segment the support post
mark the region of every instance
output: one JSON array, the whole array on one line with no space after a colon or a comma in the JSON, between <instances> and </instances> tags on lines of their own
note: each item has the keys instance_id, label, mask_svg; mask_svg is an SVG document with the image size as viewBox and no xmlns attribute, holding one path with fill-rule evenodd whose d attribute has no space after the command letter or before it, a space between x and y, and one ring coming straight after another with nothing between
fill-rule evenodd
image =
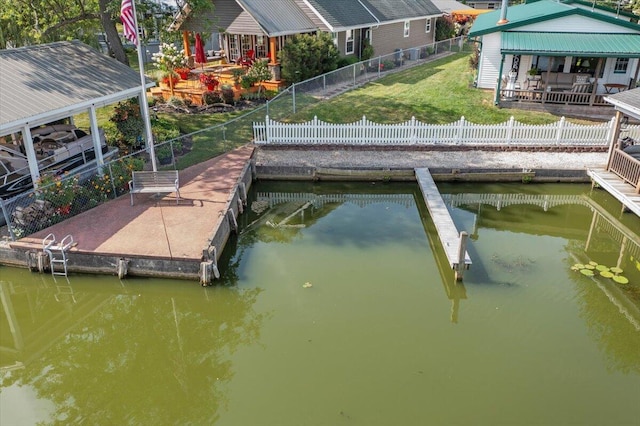
<instances>
[{"instance_id":1,"label":"support post","mask_svg":"<svg viewBox=\"0 0 640 426\"><path fill-rule=\"evenodd\" d=\"M455 271L455 275L456 281L461 281L463 278L464 270L466 269L466 265L465 261L466 257L466 249L468 234L465 230L460 233L460 241L458 253L458 260L457 267Z\"/></svg>"}]
</instances>

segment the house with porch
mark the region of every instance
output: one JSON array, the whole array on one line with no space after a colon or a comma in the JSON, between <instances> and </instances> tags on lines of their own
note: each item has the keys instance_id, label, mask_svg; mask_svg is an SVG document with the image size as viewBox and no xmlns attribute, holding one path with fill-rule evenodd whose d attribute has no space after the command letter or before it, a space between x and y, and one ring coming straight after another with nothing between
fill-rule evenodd
<instances>
[{"instance_id":1,"label":"house with porch","mask_svg":"<svg viewBox=\"0 0 640 426\"><path fill-rule=\"evenodd\" d=\"M577 1L528 0L525 4L507 7L478 16L469 32L469 38L477 42L480 53L476 87L495 90L495 104L502 106L517 106L513 103L520 103L574 106L611 106L603 99L606 95L636 87L640 68L640 26L628 16L617 15L611 11L588 7Z\"/></svg>"},{"instance_id":2,"label":"house with porch","mask_svg":"<svg viewBox=\"0 0 640 426\"><path fill-rule=\"evenodd\" d=\"M186 51L191 51L188 34L192 32L217 32L220 38L219 43L228 62L235 62L249 55L257 59L267 58L273 70L278 64L278 53L289 38L296 34L312 33L321 31L331 33L335 43L342 55L361 58L366 40L373 46L376 56L393 53L398 50L434 43L436 19L444 13L429 0L212 0L213 10L194 16L188 6L181 10L170 29L182 31Z\"/></svg>"}]
</instances>

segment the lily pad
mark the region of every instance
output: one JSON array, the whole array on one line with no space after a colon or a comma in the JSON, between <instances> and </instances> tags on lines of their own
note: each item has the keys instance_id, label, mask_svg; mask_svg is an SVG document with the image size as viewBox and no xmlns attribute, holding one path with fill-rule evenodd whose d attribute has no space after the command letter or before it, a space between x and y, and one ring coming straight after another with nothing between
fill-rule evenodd
<instances>
[{"instance_id":1,"label":"lily pad","mask_svg":"<svg viewBox=\"0 0 640 426\"><path fill-rule=\"evenodd\" d=\"M303 284L302 287L305 288L311 288L312 286L313 285L309 282L307 282Z\"/></svg>"},{"instance_id":2,"label":"lily pad","mask_svg":"<svg viewBox=\"0 0 640 426\"><path fill-rule=\"evenodd\" d=\"M599 271L607 271L611 270L606 266L601 264L594 267Z\"/></svg>"},{"instance_id":3,"label":"lily pad","mask_svg":"<svg viewBox=\"0 0 640 426\"><path fill-rule=\"evenodd\" d=\"M630 281L625 277L620 275L615 275L611 278L615 281L620 284L626 284Z\"/></svg>"},{"instance_id":4,"label":"lily pad","mask_svg":"<svg viewBox=\"0 0 640 426\"><path fill-rule=\"evenodd\" d=\"M600 275L603 277L607 278L611 278L614 277L614 274L609 271L600 271Z\"/></svg>"},{"instance_id":5,"label":"lily pad","mask_svg":"<svg viewBox=\"0 0 640 426\"><path fill-rule=\"evenodd\" d=\"M570 269L574 271L579 271L580 269L584 269L584 265L579 265L583 267L581 268L580 268L576 265L572 265Z\"/></svg>"},{"instance_id":6,"label":"lily pad","mask_svg":"<svg viewBox=\"0 0 640 426\"><path fill-rule=\"evenodd\" d=\"M609 269L611 270L610 271L616 274L619 274L623 272L623 269L622 269L618 267L613 267Z\"/></svg>"},{"instance_id":7,"label":"lily pad","mask_svg":"<svg viewBox=\"0 0 640 426\"><path fill-rule=\"evenodd\" d=\"M581 273L586 276L594 276L594 272L590 269L585 268L585 269L580 270Z\"/></svg>"},{"instance_id":8,"label":"lily pad","mask_svg":"<svg viewBox=\"0 0 640 426\"><path fill-rule=\"evenodd\" d=\"M584 269L585 266L583 264L577 263L574 265L572 266L575 267L578 269Z\"/></svg>"},{"instance_id":9,"label":"lily pad","mask_svg":"<svg viewBox=\"0 0 640 426\"><path fill-rule=\"evenodd\" d=\"M583 265L585 266L585 270L586 269L592 270L595 269L595 266L590 264Z\"/></svg>"},{"instance_id":10,"label":"lily pad","mask_svg":"<svg viewBox=\"0 0 640 426\"><path fill-rule=\"evenodd\" d=\"M589 264L589 265L593 265L594 267L598 265L598 263L594 261L590 261Z\"/></svg>"}]
</instances>

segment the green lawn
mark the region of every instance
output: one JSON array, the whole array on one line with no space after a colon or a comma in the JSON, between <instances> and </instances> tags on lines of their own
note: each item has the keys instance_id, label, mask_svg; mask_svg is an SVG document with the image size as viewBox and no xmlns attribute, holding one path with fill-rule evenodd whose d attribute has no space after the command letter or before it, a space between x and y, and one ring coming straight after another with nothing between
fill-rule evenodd
<instances>
[{"instance_id":1,"label":"green lawn","mask_svg":"<svg viewBox=\"0 0 640 426\"><path fill-rule=\"evenodd\" d=\"M413 116L422 122L442 124L457 121L462 116L475 123L490 124L505 122L513 115L517 121L534 124L544 124L558 121L558 117L550 114L512 109L500 109L493 105L493 91L478 89L472 86L474 75L468 64L470 55L466 53L461 53L393 74L354 90L298 112L290 121L302 121L309 120L316 116L324 121L346 123L361 119L363 115L372 121L384 123L395 123L409 120Z\"/></svg>"}]
</instances>

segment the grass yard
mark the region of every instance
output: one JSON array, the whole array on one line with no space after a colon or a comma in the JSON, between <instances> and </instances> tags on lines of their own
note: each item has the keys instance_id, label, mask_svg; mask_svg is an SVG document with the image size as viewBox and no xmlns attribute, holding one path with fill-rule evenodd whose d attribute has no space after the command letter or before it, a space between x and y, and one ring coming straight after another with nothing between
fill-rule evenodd
<instances>
[{"instance_id":1,"label":"grass yard","mask_svg":"<svg viewBox=\"0 0 640 426\"><path fill-rule=\"evenodd\" d=\"M458 121L462 115L469 121L484 124L494 124L507 121L513 115L517 121L533 124L544 124L555 122L560 118L551 114L513 109L500 109L493 105L493 91L477 89L472 86L474 73L469 66L469 53L460 53L442 59L390 75L362 87L300 111L288 121L306 121L316 116L324 121L345 123L360 120L364 114L371 121L386 123L396 123L409 120L413 116L424 122L442 124Z\"/></svg>"}]
</instances>

